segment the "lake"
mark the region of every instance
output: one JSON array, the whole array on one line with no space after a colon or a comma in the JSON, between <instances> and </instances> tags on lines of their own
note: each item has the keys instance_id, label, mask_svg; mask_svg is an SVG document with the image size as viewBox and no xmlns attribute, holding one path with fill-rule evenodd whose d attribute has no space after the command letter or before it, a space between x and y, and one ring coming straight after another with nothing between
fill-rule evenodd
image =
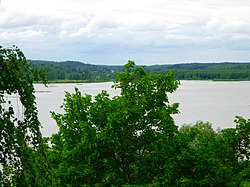
<instances>
[{"instance_id":1,"label":"lake","mask_svg":"<svg viewBox=\"0 0 250 187\"><path fill-rule=\"evenodd\" d=\"M169 98L171 103L175 102L180 103L179 109L180 113L176 115L173 115L175 121L177 125L189 124L194 123L199 120L211 122L214 129L235 127L234 120L236 116L242 116L246 118L250 118L250 81L235 81L231 82L209 81L181 81L181 84L177 90L173 94L169 94ZM76 87L83 93L95 95L101 92L101 90L107 90L111 97L119 95L120 91L112 89L111 87L113 83L110 82L106 83L86 83L78 84L74 83L64 84L51 84L47 87L41 84L35 84L38 112L39 110L39 118L43 126L42 132L44 136L49 136L53 133L57 132L58 129L54 120L50 116L50 111L62 113L63 111L60 107L63 103L65 91L72 93L74 92L74 88Z\"/></svg>"}]
</instances>

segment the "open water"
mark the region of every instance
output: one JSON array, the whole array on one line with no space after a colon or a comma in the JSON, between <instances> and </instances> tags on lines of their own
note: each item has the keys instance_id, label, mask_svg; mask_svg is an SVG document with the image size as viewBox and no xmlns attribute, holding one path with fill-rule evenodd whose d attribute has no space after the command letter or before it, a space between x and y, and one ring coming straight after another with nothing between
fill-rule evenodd
<instances>
[{"instance_id":1,"label":"open water","mask_svg":"<svg viewBox=\"0 0 250 187\"><path fill-rule=\"evenodd\" d=\"M236 127L234 122L235 116L242 116L246 118L250 118L250 81L217 82L213 81L181 81L181 84L177 90L173 94L169 94L169 98L171 103L175 102L180 103L179 109L180 113L176 115L173 115L175 121L177 125L189 124L194 123L199 120L204 121L208 121L212 123L214 129ZM63 103L64 96L66 91L72 93L74 92L74 88L76 87L83 93L95 95L101 92L101 90L107 90L111 97L119 95L120 91L112 89L111 87L113 83L110 82L106 83L87 83L77 84L73 83L65 84L50 84L47 88L40 84L35 84L38 111L39 113L39 118L43 126L42 132L44 136L49 136L53 133L57 132L58 128L55 122L50 115L50 111L53 111L63 113L63 111L60 107Z\"/></svg>"}]
</instances>

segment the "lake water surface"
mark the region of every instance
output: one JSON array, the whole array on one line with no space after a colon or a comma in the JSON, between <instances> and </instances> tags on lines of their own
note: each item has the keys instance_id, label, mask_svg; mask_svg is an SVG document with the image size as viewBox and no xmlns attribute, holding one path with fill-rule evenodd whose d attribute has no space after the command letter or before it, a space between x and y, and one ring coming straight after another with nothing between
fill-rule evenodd
<instances>
[{"instance_id":1,"label":"lake water surface","mask_svg":"<svg viewBox=\"0 0 250 187\"><path fill-rule=\"evenodd\" d=\"M181 81L181 84L177 90L173 94L169 94L170 103L176 102L180 103L179 114L173 116L176 123L178 125L194 123L199 120L211 122L214 128L224 128L235 127L234 120L236 115L242 116L246 118L250 118L250 81L221 82L207 81ZM72 83L66 84L50 84L47 88L40 84L35 84L37 104L39 114L39 118L43 126L42 132L44 136L49 136L53 133L57 132L58 129L54 120L50 116L50 111L62 113L63 111L60 107L63 103L65 91L72 93L74 92L74 88L76 87L83 93L95 95L101 92L101 90L107 90L111 97L119 95L120 91L112 89L111 87L113 83L107 82L109 83L88 83L76 84Z\"/></svg>"}]
</instances>

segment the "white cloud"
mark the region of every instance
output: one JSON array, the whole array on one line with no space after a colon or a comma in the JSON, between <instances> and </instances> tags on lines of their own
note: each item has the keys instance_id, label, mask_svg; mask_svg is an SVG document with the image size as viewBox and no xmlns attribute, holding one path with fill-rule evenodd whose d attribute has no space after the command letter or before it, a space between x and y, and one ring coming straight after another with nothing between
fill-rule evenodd
<instances>
[{"instance_id":1,"label":"white cloud","mask_svg":"<svg viewBox=\"0 0 250 187\"><path fill-rule=\"evenodd\" d=\"M29 30L25 31L17 32L1 32L0 35L0 40L5 41L9 41L7 42L11 41L15 42L16 41L33 41L31 40L42 38L46 33L41 31Z\"/></svg>"},{"instance_id":2,"label":"white cloud","mask_svg":"<svg viewBox=\"0 0 250 187\"><path fill-rule=\"evenodd\" d=\"M208 53L201 53L202 50L216 49L233 50L250 50L250 46L246 44L246 40L249 41L250 25L250 1L246 0L178 0L174 1L170 0L98 0L61 0L60 2L53 0L25 0L21 1L15 0L2 0L0 4L0 38L2 42L17 44L24 47L28 50L27 41L32 47L38 43L44 49L49 48L44 54L44 59L53 57L57 58L58 54L53 54L51 49L57 49L61 52L60 61L64 58L81 58L77 60L84 60L87 56L92 63L100 63L99 61L93 62L97 59L96 55L102 55L105 53L106 60L111 62L113 53L120 53L120 55L115 55L117 58L131 54L139 59L146 59L141 55L145 55L149 58L150 53L168 58L172 53L168 51L178 50L189 51L187 54L193 54L197 53L197 58L204 54L208 55ZM32 56L32 49L30 49L31 58L36 58L36 55ZM221 58L219 53L212 58ZM221 53L221 55L225 55L225 59L227 59L226 53ZM229 49L229 45L235 46ZM246 53L246 59L250 57ZM179 58L175 57L177 63ZM67 45L67 49L62 47Z\"/></svg>"},{"instance_id":3,"label":"white cloud","mask_svg":"<svg viewBox=\"0 0 250 187\"><path fill-rule=\"evenodd\" d=\"M236 34L231 37L231 39L235 41L244 40L250 40L250 34L240 33L238 34Z\"/></svg>"}]
</instances>

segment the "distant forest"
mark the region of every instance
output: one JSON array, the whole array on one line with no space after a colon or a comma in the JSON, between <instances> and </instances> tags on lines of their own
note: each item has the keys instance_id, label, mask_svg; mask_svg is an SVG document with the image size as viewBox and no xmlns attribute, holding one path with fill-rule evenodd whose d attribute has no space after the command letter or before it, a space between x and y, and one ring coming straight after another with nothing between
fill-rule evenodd
<instances>
[{"instance_id":1,"label":"distant forest","mask_svg":"<svg viewBox=\"0 0 250 187\"><path fill-rule=\"evenodd\" d=\"M159 65L145 66L146 71L154 73L165 73L171 70L175 70L175 78L179 80L250 80L250 63L243 63L223 62L221 63L191 63L168 65ZM75 81L80 82L94 82L111 81L115 80L116 74L119 71L123 71L123 66L99 65L93 65L75 61L71 61L59 62L51 61L29 60L32 66L37 70L43 70L46 75L48 80L52 81L65 82L71 82Z\"/></svg>"}]
</instances>

